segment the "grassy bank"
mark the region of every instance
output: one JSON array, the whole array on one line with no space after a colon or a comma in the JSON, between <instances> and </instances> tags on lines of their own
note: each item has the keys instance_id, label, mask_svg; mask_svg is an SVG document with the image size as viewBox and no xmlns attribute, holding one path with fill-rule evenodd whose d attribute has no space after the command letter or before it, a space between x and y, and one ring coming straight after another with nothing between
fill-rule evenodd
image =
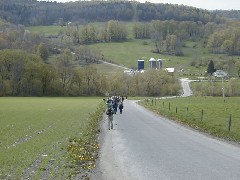
<instances>
[{"instance_id":1,"label":"grassy bank","mask_svg":"<svg viewBox=\"0 0 240 180\"><path fill-rule=\"evenodd\" d=\"M72 153L69 149L69 145L71 144L73 139L79 139L83 138L86 142L94 141L96 130L98 123L93 123L98 121L102 114L102 109L99 107L101 100L100 98L0 98L0 153L0 175L1 179L18 179L22 177L24 179L30 178L31 179L52 179L60 177L63 178L72 175L76 168L79 164L74 163L72 157ZM88 128L90 123L93 128Z\"/></svg>"},{"instance_id":2,"label":"grassy bank","mask_svg":"<svg viewBox=\"0 0 240 180\"><path fill-rule=\"evenodd\" d=\"M157 99L146 100L139 103L149 109L157 113L175 120L181 123L186 124L194 128L208 133L218 137L234 141L240 142L240 108L239 110L240 102L240 98L236 97L228 97L224 99L221 97L189 97L185 98Z\"/></svg>"}]
</instances>

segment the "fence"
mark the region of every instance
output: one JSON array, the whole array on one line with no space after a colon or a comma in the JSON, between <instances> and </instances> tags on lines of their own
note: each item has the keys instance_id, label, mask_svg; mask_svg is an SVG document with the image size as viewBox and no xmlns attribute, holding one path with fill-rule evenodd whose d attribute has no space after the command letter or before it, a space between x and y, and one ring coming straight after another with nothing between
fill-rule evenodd
<instances>
[{"instance_id":1,"label":"fence","mask_svg":"<svg viewBox=\"0 0 240 180\"><path fill-rule=\"evenodd\" d=\"M164 110L165 113L168 108L168 112L165 114L163 115L170 115L170 117L175 117L179 118L179 117L184 119L191 120L198 120L203 123L207 121L207 120L205 112L207 112L203 109L199 109L199 113L194 112L194 117L196 118L192 118L193 114L190 110L192 109L187 106L183 108L184 107L175 106L171 104L171 102L168 102L168 106L166 108L165 103L165 101L161 99L154 98L152 99L145 99L145 103L146 101L149 106L149 102L151 102L152 109L154 106L160 108L156 111L161 114L161 110ZM227 129L230 133L232 126L232 115L230 112L229 115L228 119L226 119L226 131ZM185 112L185 114L183 117L183 113L179 116L176 115L181 111L181 110ZM161 106L159 105L161 101L162 101L162 105ZM173 109L175 114L174 116L173 111ZM200 115L195 115L198 114ZM225 100L224 101L225 103Z\"/></svg>"}]
</instances>

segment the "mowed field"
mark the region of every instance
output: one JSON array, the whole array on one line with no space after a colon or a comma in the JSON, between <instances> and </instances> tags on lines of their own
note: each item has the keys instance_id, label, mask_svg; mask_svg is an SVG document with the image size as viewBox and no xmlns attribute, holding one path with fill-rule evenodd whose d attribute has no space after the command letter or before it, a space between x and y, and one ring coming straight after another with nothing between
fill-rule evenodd
<instances>
[{"instance_id":1,"label":"mowed field","mask_svg":"<svg viewBox=\"0 0 240 180\"><path fill-rule=\"evenodd\" d=\"M150 58L161 59L163 60L163 68L175 67L176 73L181 76L185 75L190 76L200 76L204 75L206 70L209 59L224 61L230 58L226 55L222 54L218 55L209 53L207 48L202 46L202 42L185 41L182 50L185 56L176 56L164 54L157 54L152 52L155 50L155 43L153 39L135 39L133 33L133 28L136 22L122 22L125 26L128 33L128 37L127 41L121 42L97 43L86 45L92 49L94 49L102 54L105 60L120 65L130 68L137 69L138 64L137 61L139 59L145 59L145 69L149 69L149 62L148 62ZM68 27L54 26L33 26L31 27L26 27L26 29L34 33L38 33L48 35L57 35L61 31L66 31ZM106 23L95 22L93 24L97 29L101 29L105 27ZM232 59L239 61L238 56L231 56ZM200 64L195 66L190 64ZM81 30L82 25L78 26ZM184 74L180 73L184 70ZM61 43L59 38L58 40L60 44ZM78 48L79 44L75 47ZM102 67L97 68L101 69Z\"/></svg>"},{"instance_id":2,"label":"mowed field","mask_svg":"<svg viewBox=\"0 0 240 180\"><path fill-rule=\"evenodd\" d=\"M40 179L44 178L49 179L68 176L70 170L66 167L69 162L69 158L67 154L67 148L70 138L81 138L83 131L87 126L89 121L88 119L90 114L96 111L96 109L103 100L100 98L65 98L55 97L51 98L23 97L9 97L5 98L0 98L0 179L18 179L23 178Z\"/></svg>"},{"instance_id":3,"label":"mowed field","mask_svg":"<svg viewBox=\"0 0 240 180\"><path fill-rule=\"evenodd\" d=\"M197 96L199 97L172 98L166 99L151 99L147 101L142 101L141 104L157 113L175 120L179 122L208 133L218 137L240 142L240 97L209 97L205 96L203 97Z\"/></svg>"}]
</instances>

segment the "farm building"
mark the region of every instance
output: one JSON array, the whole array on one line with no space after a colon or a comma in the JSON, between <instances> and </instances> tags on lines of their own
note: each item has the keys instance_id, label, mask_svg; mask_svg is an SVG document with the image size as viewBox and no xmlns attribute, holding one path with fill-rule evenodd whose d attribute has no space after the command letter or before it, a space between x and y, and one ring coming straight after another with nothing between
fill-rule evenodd
<instances>
[{"instance_id":1,"label":"farm building","mask_svg":"<svg viewBox=\"0 0 240 180\"><path fill-rule=\"evenodd\" d=\"M222 78L227 76L228 74L222 70L216 70L213 74L214 77L217 77Z\"/></svg>"},{"instance_id":2,"label":"farm building","mask_svg":"<svg viewBox=\"0 0 240 180\"><path fill-rule=\"evenodd\" d=\"M156 62L155 58L150 58L149 63L150 69L156 69Z\"/></svg>"}]
</instances>

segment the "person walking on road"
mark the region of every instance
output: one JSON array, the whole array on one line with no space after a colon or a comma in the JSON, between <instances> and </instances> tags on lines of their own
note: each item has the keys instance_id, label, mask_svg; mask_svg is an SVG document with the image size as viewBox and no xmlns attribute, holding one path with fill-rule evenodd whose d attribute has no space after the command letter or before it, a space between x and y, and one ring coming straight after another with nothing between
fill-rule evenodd
<instances>
[{"instance_id":1,"label":"person walking on road","mask_svg":"<svg viewBox=\"0 0 240 180\"><path fill-rule=\"evenodd\" d=\"M123 106L123 102L121 101L119 105L120 114L122 114Z\"/></svg>"},{"instance_id":2,"label":"person walking on road","mask_svg":"<svg viewBox=\"0 0 240 180\"><path fill-rule=\"evenodd\" d=\"M113 103L113 107L115 115L117 113L118 103L116 99L115 99Z\"/></svg>"},{"instance_id":3,"label":"person walking on road","mask_svg":"<svg viewBox=\"0 0 240 180\"><path fill-rule=\"evenodd\" d=\"M106 108L106 113L108 120L108 127L109 131L111 129L113 129L113 115L115 111L114 110L112 107L113 106L108 106L107 110Z\"/></svg>"}]
</instances>

